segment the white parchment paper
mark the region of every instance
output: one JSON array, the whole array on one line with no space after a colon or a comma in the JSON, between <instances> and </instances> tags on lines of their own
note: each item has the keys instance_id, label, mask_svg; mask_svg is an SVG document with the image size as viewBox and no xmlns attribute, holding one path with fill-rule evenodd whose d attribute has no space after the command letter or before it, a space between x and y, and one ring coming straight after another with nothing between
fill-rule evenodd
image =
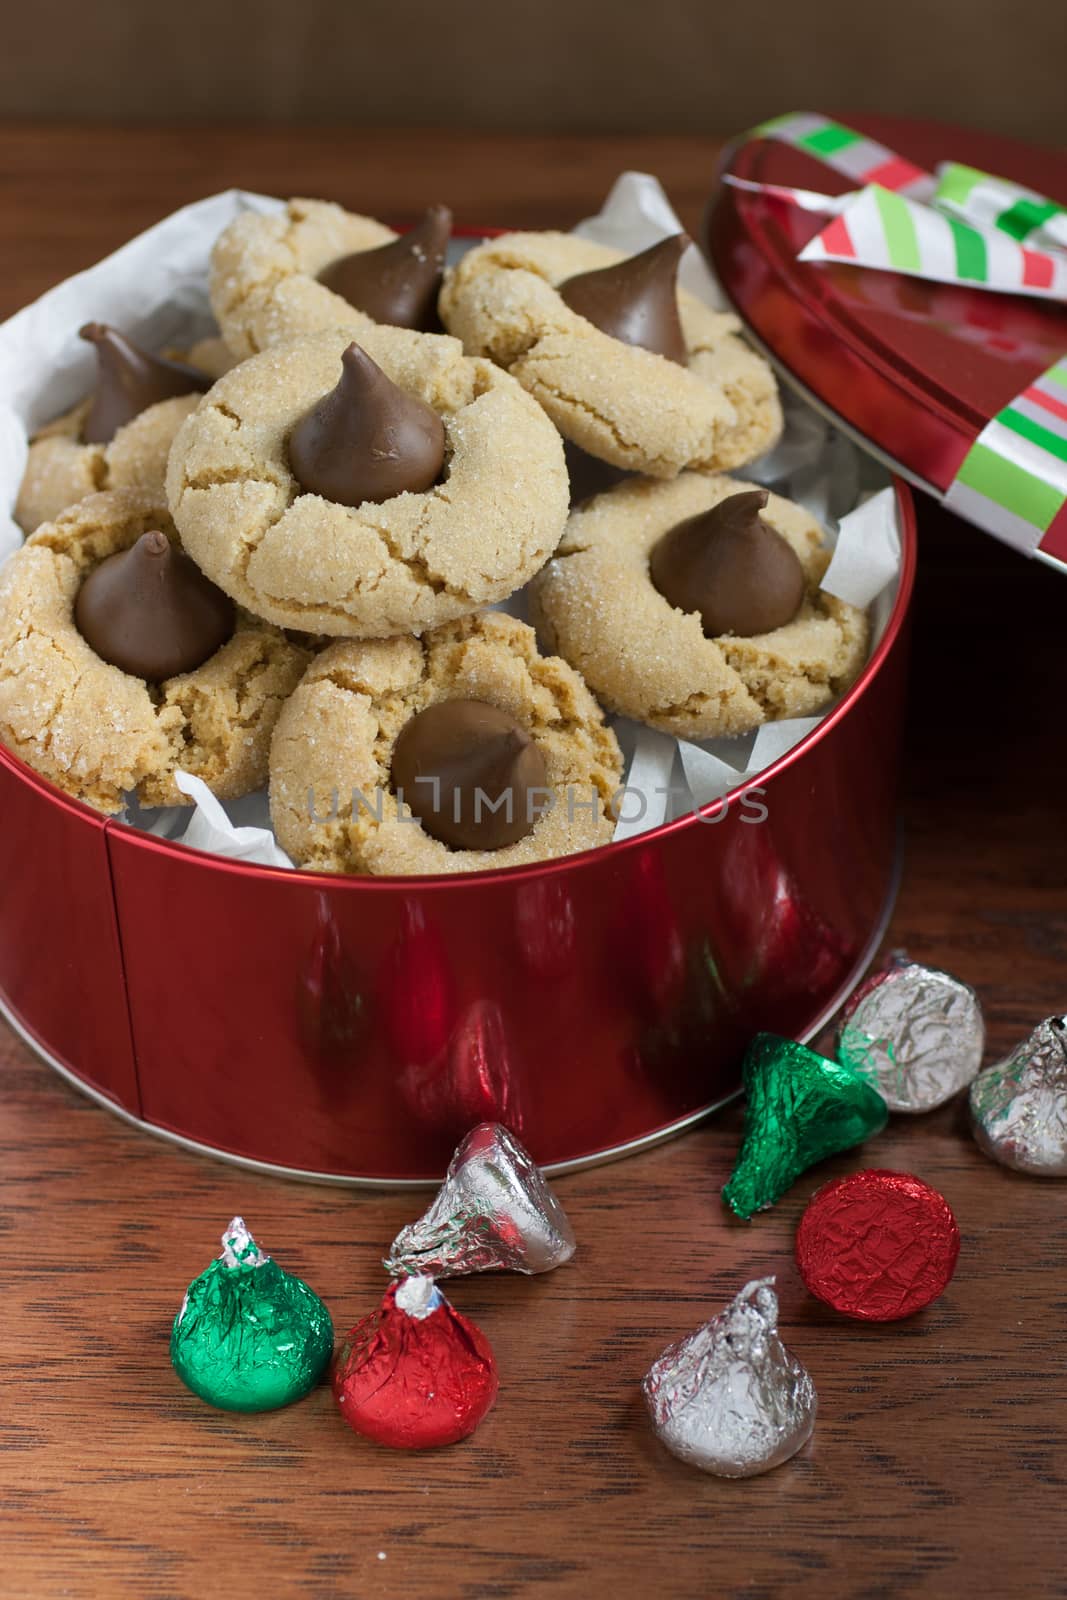
<instances>
[{"instance_id":1,"label":"white parchment paper","mask_svg":"<svg viewBox=\"0 0 1067 1600\"><path fill-rule=\"evenodd\" d=\"M77 402L92 384L93 350L77 337L77 328L89 320L112 321L149 349L190 343L214 331L206 289L210 251L220 231L241 211L277 212L282 201L242 191L228 191L182 209L93 267L59 285L0 327L0 564L23 540L11 515L25 466L28 435ZM736 475L797 500L821 522L834 555L822 586L842 599L871 610L873 644L881 638L899 583L901 541L888 473L828 422L787 391L785 432L774 450ZM688 743L618 717L613 722L624 755L626 792L614 838L627 839L735 790L755 785L759 775L816 727L820 718L791 719L766 725L747 738ZM214 854L270 866L293 866L273 837L265 792L223 805L193 775L177 774L177 782L195 806L148 812L131 803L124 818L129 824ZM679 231L680 224L658 180L647 174L625 173L615 183L600 213L577 226L577 234L632 253ZM679 277L685 288L718 309L725 305L723 294L695 245L683 257ZM526 620L525 596L521 591L501 607Z\"/></svg>"},{"instance_id":2,"label":"white parchment paper","mask_svg":"<svg viewBox=\"0 0 1067 1600\"><path fill-rule=\"evenodd\" d=\"M283 202L244 191L228 191L181 209L90 268L53 288L0 326L0 562L22 543L22 534L11 515L25 466L28 435L78 402L91 388L96 357L92 347L76 335L79 327L91 320L111 322L149 349L192 343L215 330L206 291L210 249L221 230L242 211L275 212Z\"/></svg>"}]
</instances>

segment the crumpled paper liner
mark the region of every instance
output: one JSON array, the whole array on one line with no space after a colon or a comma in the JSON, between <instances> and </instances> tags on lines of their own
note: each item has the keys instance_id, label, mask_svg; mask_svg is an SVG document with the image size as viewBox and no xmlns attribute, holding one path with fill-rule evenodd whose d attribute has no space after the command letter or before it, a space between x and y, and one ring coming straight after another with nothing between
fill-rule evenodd
<instances>
[{"instance_id":1,"label":"crumpled paper liner","mask_svg":"<svg viewBox=\"0 0 1067 1600\"><path fill-rule=\"evenodd\" d=\"M187 344L213 331L206 287L210 251L220 231L241 211L277 212L282 201L230 190L177 212L89 270L60 284L0 329L0 564L23 540L11 514L25 465L27 435L77 402L91 385L93 353L76 334L86 320L113 321L150 348ZM737 474L802 503L822 524L835 551L822 587L857 606L872 606L872 649L884 631L899 579L900 541L890 475L810 408L787 393L785 434L772 451ZM689 743L617 717L612 721L624 753L626 794L614 838L626 839L753 784L755 779L818 725L819 717L770 722L746 738ZM143 811L132 802L122 821L222 857L286 869L292 865L271 832L266 792L223 804L195 776L178 772L176 780L195 807ZM647 174L625 173L616 181L600 213L577 226L576 234L628 251L638 251L681 229L659 181ZM679 280L689 291L721 310L725 298L695 245L683 257ZM520 591L500 607L526 621L526 596Z\"/></svg>"},{"instance_id":2,"label":"crumpled paper liner","mask_svg":"<svg viewBox=\"0 0 1067 1600\"><path fill-rule=\"evenodd\" d=\"M291 868L295 865L277 843L270 827L265 791L233 803L234 817L230 816L205 783L194 775L178 772L175 778L178 789L194 800L195 809L181 837L181 842L195 849L270 866ZM236 818L242 815L257 817L258 824L237 822ZM178 811L183 820L188 813Z\"/></svg>"},{"instance_id":3,"label":"crumpled paper liner","mask_svg":"<svg viewBox=\"0 0 1067 1600\"><path fill-rule=\"evenodd\" d=\"M50 420L72 408L91 388L96 359L93 348L77 336L77 329L89 320L112 322L149 349L188 345L216 331L208 299L207 280L210 252L219 233L242 211L277 212L283 202L253 193L232 190L180 209L90 268L62 282L0 326L0 565L24 540L11 515L26 464L28 436Z\"/></svg>"}]
</instances>

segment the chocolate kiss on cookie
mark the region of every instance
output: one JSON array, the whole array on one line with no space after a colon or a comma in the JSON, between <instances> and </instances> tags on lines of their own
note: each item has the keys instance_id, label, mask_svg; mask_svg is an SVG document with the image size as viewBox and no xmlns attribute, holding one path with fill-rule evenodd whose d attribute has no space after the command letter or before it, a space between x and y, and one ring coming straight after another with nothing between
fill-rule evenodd
<instances>
[{"instance_id":1,"label":"chocolate kiss on cookie","mask_svg":"<svg viewBox=\"0 0 1067 1600\"><path fill-rule=\"evenodd\" d=\"M684 366L688 363L688 351L679 315L676 284L679 261L690 241L686 234L680 233L614 265L574 276L557 286L557 291L569 307L602 331L623 342L650 350Z\"/></svg>"},{"instance_id":2,"label":"chocolate kiss on cookie","mask_svg":"<svg viewBox=\"0 0 1067 1600\"><path fill-rule=\"evenodd\" d=\"M498 850L531 834L539 813L532 792L546 788L546 768L543 755L527 730L513 717L488 702L456 699L436 703L415 715L402 730L396 742L391 767L391 784L430 835L454 849Z\"/></svg>"},{"instance_id":3,"label":"chocolate kiss on cookie","mask_svg":"<svg viewBox=\"0 0 1067 1600\"><path fill-rule=\"evenodd\" d=\"M805 595L805 577L801 563L788 542L758 514L767 504L768 491L760 489L733 494L710 509L673 527L652 547L649 572L655 588L679 611L700 613L703 631L710 638L731 635L746 637L767 633L794 620Z\"/></svg>"},{"instance_id":4,"label":"chocolate kiss on cookie","mask_svg":"<svg viewBox=\"0 0 1067 1600\"><path fill-rule=\"evenodd\" d=\"M190 366L146 353L110 325L89 322L79 329L79 336L95 346L97 358L97 380L89 411L82 428L82 442L89 444L110 442L117 430L152 405L164 400L196 392L206 392L214 383L210 376Z\"/></svg>"},{"instance_id":5,"label":"chocolate kiss on cookie","mask_svg":"<svg viewBox=\"0 0 1067 1600\"><path fill-rule=\"evenodd\" d=\"M410 231L385 245L347 255L329 264L318 276L318 281L379 323L427 331L439 326L436 319L436 298L441 283L446 249L452 226L452 212L442 204L430 207Z\"/></svg>"},{"instance_id":6,"label":"chocolate kiss on cookie","mask_svg":"<svg viewBox=\"0 0 1067 1600\"><path fill-rule=\"evenodd\" d=\"M342 355L342 373L337 385L303 416L289 438L289 461L295 475L304 490L343 505L356 506L368 502L380 503L406 491L424 492L439 479L444 460L445 434L441 419L431 407L398 387L355 342Z\"/></svg>"},{"instance_id":7,"label":"chocolate kiss on cookie","mask_svg":"<svg viewBox=\"0 0 1067 1600\"><path fill-rule=\"evenodd\" d=\"M150 530L131 547L108 558L89 573L78 591L73 614L78 631L102 660L150 683L159 683L203 665L233 634L235 617L234 602L206 578L189 557L172 546L164 533Z\"/></svg>"}]
</instances>

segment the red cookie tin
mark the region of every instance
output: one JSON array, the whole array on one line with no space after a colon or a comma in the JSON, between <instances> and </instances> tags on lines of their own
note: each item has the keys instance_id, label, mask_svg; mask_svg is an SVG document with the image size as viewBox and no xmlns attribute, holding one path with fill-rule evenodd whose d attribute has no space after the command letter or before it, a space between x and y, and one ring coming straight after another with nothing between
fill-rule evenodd
<instances>
[{"instance_id":1,"label":"red cookie tin","mask_svg":"<svg viewBox=\"0 0 1067 1600\"><path fill-rule=\"evenodd\" d=\"M533 867L443 878L351 879L221 860L105 818L63 794L0 746L0 877L0 1009L43 1058L105 1105L154 1132L204 1151L296 1176L354 1183L424 1182L441 1178L456 1142L479 1120L503 1120L545 1166L556 1170L624 1153L682 1128L735 1093L745 1044L760 1029L808 1039L830 1018L866 968L887 923L897 882L896 796L916 541L911 493L896 482L903 562L889 622L859 681L815 729L757 779L766 820L736 796L625 842Z\"/></svg>"},{"instance_id":2,"label":"red cookie tin","mask_svg":"<svg viewBox=\"0 0 1067 1600\"><path fill-rule=\"evenodd\" d=\"M683 1126L736 1091L743 1047L757 1028L808 1037L833 1013L867 965L889 914L896 876L895 800L915 538L910 494L898 486L904 567L886 634L853 691L808 737L759 778L766 821L739 804L663 826L636 839L534 867L451 878L352 880L223 861L101 817L57 790L0 747L0 870L5 886L0 922L0 1003L9 1020L55 1067L133 1119L199 1147L299 1175L380 1182L439 1178L455 1143L477 1120L504 1120L543 1163L556 1168L620 1152Z\"/></svg>"},{"instance_id":3,"label":"red cookie tin","mask_svg":"<svg viewBox=\"0 0 1067 1600\"><path fill-rule=\"evenodd\" d=\"M779 198L724 184L717 189L704 221L704 244L714 268L754 342L763 348L789 383L891 468L939 499L944 496L983 426L1067 352L1067 306L1021 295L995 293L839 263L800 262L797 254L828 221ZM941 160L956 161L1002 176L1067 205L1067 156L971 129L844 112L837 119L929 171ZM739 179L839 195L856 184L812 155L773 138L751 138L728 149L720 170ZM1036 558L1067 571L1067 526L1058 520L1043 541Z\"/></svg>"}]
</instances>

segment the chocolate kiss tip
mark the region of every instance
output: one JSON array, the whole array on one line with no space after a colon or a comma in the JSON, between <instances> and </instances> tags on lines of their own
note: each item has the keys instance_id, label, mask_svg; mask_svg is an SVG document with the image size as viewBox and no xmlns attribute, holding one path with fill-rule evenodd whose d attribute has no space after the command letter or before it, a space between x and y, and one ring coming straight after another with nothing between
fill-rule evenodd
<instances>
[{"instance_id":1,"label":"chocolate kiss tip","mask_svg":"<svg viewBox=\"0 0 1067 1600\"><path fill-rule=\"evenodd\" d=\"M97 380L89 411L82 428L82 442L108 444L119 429L150 406L165 400L207 390L213 384L210 376L190 366L146 353L113 326L99 322L88 322L80 327L78 336L95 347L97 358Z\"/></svg>"},{"instance_id":2,"label":"chocolate kiss tip","mask_svg":"<svg viewBox=\"0 0 1067 1600\"><path fill-rule=\"evenodd\" d=\"M653 547L649 560L651 582L670 604L686 614L698 613L706 637L750 637L771 632L793 620L803 601L806 585L803 567L789 543L759 515L769 499L766 489L752 489L729 496L707 511L688 519L668 530Z\"/></svg>"},{"instance_id":3,"label":"chocolate kiss tip","mask_svg":"<svg viewBox=\"0 0 1067 1600\"><path fill-rule=\"evenodd\" d=\"M349 254L331 262L319 273L318 282L379 323L428 331L440 326L436 320L436 299L443 270L446 247L453 226L451 209L440 204L429 207L409 231L382 246Z\"/></svg>"},{"instance_id":4,"label":"chocolate kiss tip","mask_svg":"<svg viewBox=\"0 0 1067 1600\"><path fill-rule=\"evenodd\" d=\"M661 257L665 260L679 261L692 241L689 235L683 230L676 234L669 236L655 245L651 246L643 255L650 260Z\"/></svg>"},{"instance_id":5,"label":"chocolate kiss tip","mask_svg":"<svg viewBox=\"0 0 1067 1600\"><path fill-rule=\"evenodd\" d=\"M161 530L145 532L131 547L107 558L86 577L75 598L74 619L79 631L100 659L148 682L157 684L201 666L233 635L234 609L232 601L203 575L188 556L173 547Z\"/></svg>"},{"instance_id":6,"label":"chocolate kiss tip","mask_svg":"<svg viewBox=\"0 0 1067 1600\"><path fill-rule=\"evenodd\" d=\"M679 314L676 287L678 262L691 241L684 232L664 239L644 251L609 266L575 275L557 286L558 293L570 309L619 341L648 350L683 366L688 364L688 350Z\"/></svg>"},{"instance_id":7,"label":"chocolate kiss tip","mask_svg":"<svg viewBox=\"0 0 1067 1600\"><path fill-rule=\"evenodd\" d=\"M360 382L372 382L375 375L381 376L381 370L373 360L356 341L352 341L341 354L342 366L346 373L353 375Z\"/></svg>"},{"instance_id":8,"label":"chocolate kiss tip","mask_svg":"<svg viewBox=\"0 0 1067 1600\"><path fill-rule=\"evenodd\" d=\"M444 463L445 433L440 417L429 405L397 386L355 341L342 352L340 380L296 425L288 443L291 469L303 489L335 503L354 507L364 503L380 503L405 492L427 492L437 481Z\"/></svg>"},{"instance_id":9,"label":"chocolate kiss tip","mask_svg":"<svg viewBox=\"0 0 1067 1600\"><path fill-rule=\"evenodd\" d=\"M420 241L428 235L434 242L439 241L442 246L446 243L451 231L453 220L453 213L448 206L438 203L427 208L419 219L406 234L401 236L402 240L409 242L417 237Z\"/></svg>"}]
</instances>

